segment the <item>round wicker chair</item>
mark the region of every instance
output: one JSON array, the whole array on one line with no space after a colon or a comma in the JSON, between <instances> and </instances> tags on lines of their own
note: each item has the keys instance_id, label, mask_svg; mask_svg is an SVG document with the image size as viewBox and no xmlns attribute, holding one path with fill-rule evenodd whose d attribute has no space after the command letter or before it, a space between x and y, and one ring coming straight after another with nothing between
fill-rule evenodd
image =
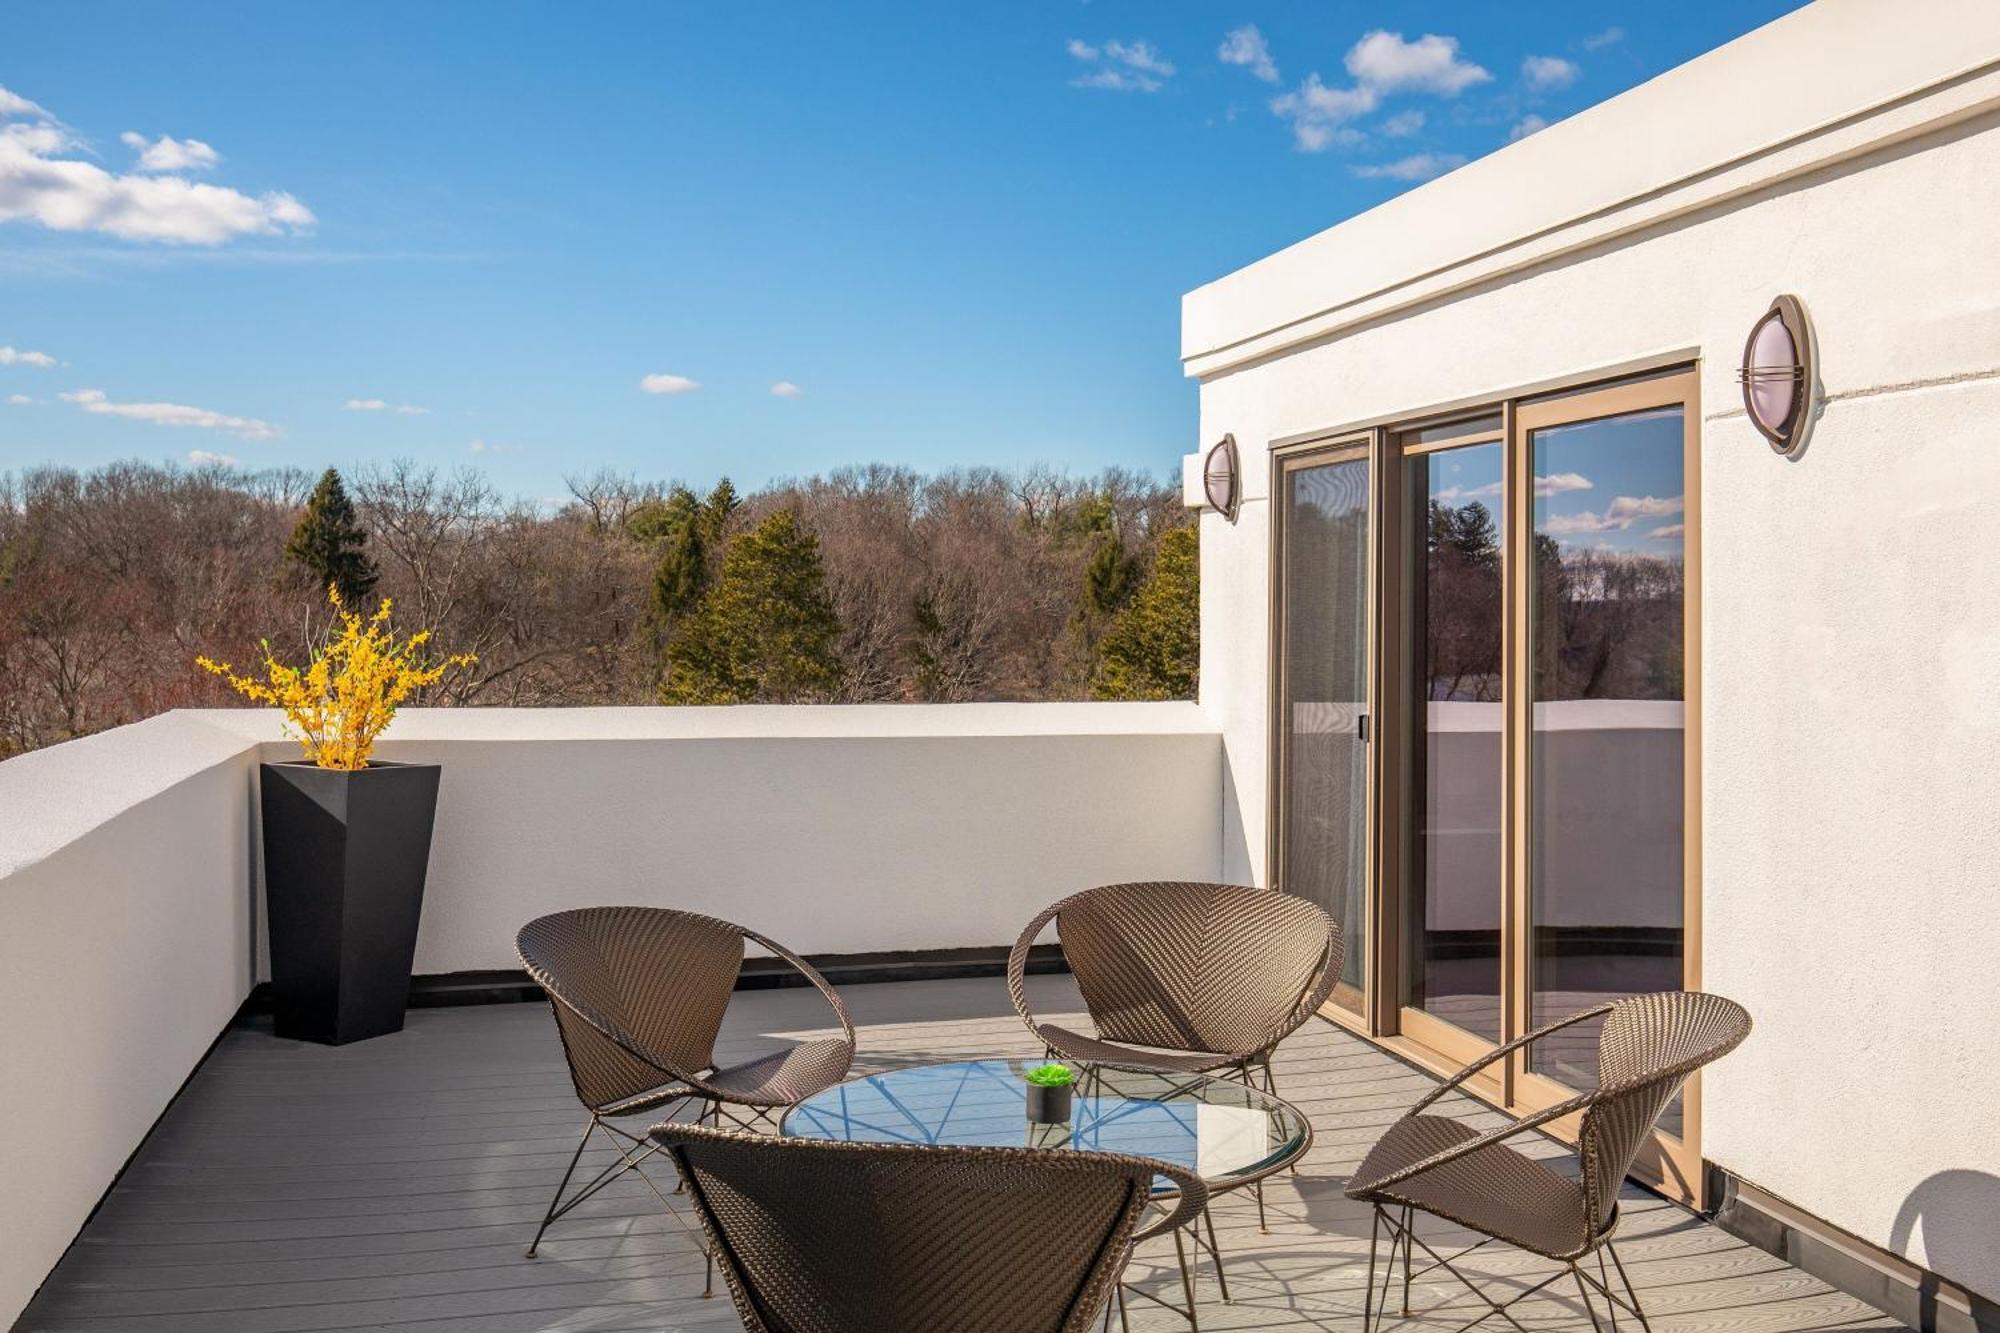
<instances>
[{"instance_id":1,"label":"round wicker chair","mask_svg":"<svg viewBox=\"0 0 2000 1333\"><path fill-rule=\"evenodd\" d=\"M1082 1333L1102 1311L1108 1326L1122 1270L1134 1241L1180 1227L1199 1212L1205 1198L1201 1181L1182 1168L1154 1159L1081 1150L856 1143L763 1137L677 1123L655 1126L650 1138L673 1158L748 1333ZM1157 1175L1173 1181L1180 1194L1164 1216L1143 1231L1136 1228Z\"/></svg>"},{"instance_id":2,"label":"round wicker chair","mask_svg":"<svg viewBox=\"0 0 2000 1333\"><path fill-rule=\"evenodd\" d=\"M517 950L530 977L548 993L576 1094L589 1113L583 1136L526 1253L532 1257L550 1224L660 1149L612 1121L646 1112L671 1114L685 1103L699 1104L702 1119L769 1122L771 1113L839 1083L849 1071L856 1045L853 1021L832 985L796 954L753 930L710 917L664 908L617 906L562 911L530 921L518 934ZM828 1001L843 1035L804 1042L741 1064L717 1068L713 1048L741 967L746 940L791 964ZM612 1139L620 1158L565 1200L564 1194L592 1137L600 1131Z\"/></svg>"},{"instance_id":3,"label":"round wicker chair","mask_svg":"<svg viewBox=\"0 0 2000 1333\"><path fill-rule=\"evenodd\" d=\"M1189 1076L1220 1074L1277 1096L1271 1052L1324 1005L1341 973L1345 949L1339 926L1327 912L1305 898L1250 886L1195 882L1128 882L1089 889L1051 905L1027 925L1009 954L1006 979L1015 1009L1049 1054L1083 1064ZM1038 937L1052 923L1095 1030L1094 1035L1039 1020L1032 1012L1026 988L1027 963ZM1207 1241L1195 1230L1196 1247L1208 1249L1225 1300L1229 1287L1210 1217ZM1260 1229L1267 1225L1262 1178L1253 1183Z\"/></svg>"},{"instance_id":4,"label":"round wicker chair","mask_svg":"<svg viewBox=\"0 0 2000 1333\"><path fill-rule=\"evenodd\" d=\"M1733 1050L1752 1030L1749 1014L1728 998L1697 992L1666 992L1608 1002L1580 1011L1492 1050L1425 1095L1383 1135L1348 1181L1348 1196L1374 1205L1369 1284L1362 1333L1373 1333L1384 1316L1398 1248L1403 1255L1403 1314L1408 1315L1413 1248L1422 1248L1432 1262L1422 1273L1442 1267L1490 1306L1482 1318L1497 1314L1519 1327L1507 1308L1567 1276L1573 1279L1595 1325L1594 1293L1615 1320L1618 1309L1631 1313L1651 1333L1635 1290L1612 1244L1620 1185L1663 1112L1695 1071ZM1424 1112L1478 1071L1555 1032L1598 1017L1604 1019L1598 1040L1599 1087L1484 1133L1453 1117ZM1496 1240L1561 1263L1556 1273L1501 1303L1491 1300L1457 1265L1464 1255ZM1574 1179L1506 1145L1503 1140L1578 1113L1580 1174ZM1470 1230L1484 1238L1447 1258L1415 1235L1414 1215L1419 1210ZM1375 1287L1376 1248L1385 1233L1392 1246L1379 1297ZM1603 1255L1610 1255L1624 1294L1614 1293ZM1595 1277L1579 1264L1595 1252Z\"/></svg>"},{"instance_id":5,"label":"round wicker chair","mask_svg":"<svg viewBox=\"0 0 2000 1333\"><path fill-rule=\"evenodd\" d=\"M1325 1003L1340 975L1344 951L1339 927L1324 910L1304 898L1249 886L1186 882L1140 882L1104 886L1080 892L1045 909L1024 930L1008 957L1007 984L1018 1015L1051 1053L1079 1062L1170 1073L1227 1073L1249 1082L1253 1069L1261 1073L1267 1091L1276 1091L1268 1062L1272 1051ZM1051 922L1097 1033L1092 1035L1038 1020L1031 1010L1024 981L1032 945Z\"/></svg>"}]
</instances>

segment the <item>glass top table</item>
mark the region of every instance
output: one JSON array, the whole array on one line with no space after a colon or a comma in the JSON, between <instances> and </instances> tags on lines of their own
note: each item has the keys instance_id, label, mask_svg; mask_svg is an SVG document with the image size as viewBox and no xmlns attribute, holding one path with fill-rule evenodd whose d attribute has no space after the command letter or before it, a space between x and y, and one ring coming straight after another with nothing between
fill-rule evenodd
<instances>
[{"instance_id":1,"label":"glass top table","mask_svg":"<svg viewBox=\"0 0 2000 1333\"><path fill-rule=\"evenodd\" d=\"M1080 1072L1070 1120L1056 1125L1027 1121L1025 1071L1043 1061L980 1060L905 1068L852 1080L797 1103L783 1118L780 1132L787 1136L861 1142L980 1146L1069 1147L1154 1157L1191 1170L1215 1193L1252 1183L1296 1161L1311 1143L1311 1129L1305 1116L1283 1100L1227 1079L1092 1067ZM1152 1186L1156 1196L1174 1193L1172 1183L1160 1176Z\"/></svg>"}]
</instances>

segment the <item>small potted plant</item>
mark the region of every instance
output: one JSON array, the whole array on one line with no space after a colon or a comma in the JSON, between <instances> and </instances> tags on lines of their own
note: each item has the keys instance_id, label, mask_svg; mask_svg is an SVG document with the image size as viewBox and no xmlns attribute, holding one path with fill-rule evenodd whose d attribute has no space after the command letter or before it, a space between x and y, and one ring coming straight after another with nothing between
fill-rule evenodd
<instances>
[{"instance_id":1,"label":"small potted plant","mask_svg":"<svg viewBox=\"0 0 2000 1333\"><path fill-rule=\"evenodd\" d=\"M1045 1124L1067 1123L1071 1119L1075 1078L1075 1072L1067 1065L1060 1063L1045 1063L1027 1070L1023 1077L1026 1084L1026 1113L1028 1121Z\"/></svg>"},{"instance_id":2,"label":"small potted plant","mask_svg":"<svg viewBox=\"0 0 2000 1333\"><path fill-rule=\"evenodd\" d=\"M348 610L330 587L337 629L302 668L279 663L264 642L263 680L238 675L229 664L199 657L197 664L252 701L283 710L286 729L303 747L303 762L264 763L260 769L263 850L275 1027L279 1036L339 1044L401 1030L403 1026L440 777L439 766L372 760L373 746L405 698L474 658L461 654L430 663L422 655L428 631L398 639L389 626L390 599L367 618Z\"/></svg>"}]
</instances>

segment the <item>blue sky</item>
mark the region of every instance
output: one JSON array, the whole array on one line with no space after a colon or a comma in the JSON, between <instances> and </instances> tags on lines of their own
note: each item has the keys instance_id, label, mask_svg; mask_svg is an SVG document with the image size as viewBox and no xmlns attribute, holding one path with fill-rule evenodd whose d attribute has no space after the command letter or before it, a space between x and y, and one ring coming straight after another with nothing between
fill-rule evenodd
<instances>
[{"instance_id":1,"label":"blue sky","mask_svg":"<svg viewBox=\"0 0 2000 1333\"><path fill-rule=\"evenodd\" d=\"M1795 7L1789 0L1648 4L1240 3L1173 6L1099 1L980 7L470 4L299 6L39 6L8 18L0 71L0 469L214 454L256 466L349 467L396 457L483 468L503 490L533 499L559 493L563 475L607 466L646 477L746 483L875 459L924 467L1051 462L1082 473L1115 463L1165 473L1195 445L1195 394L1176 362L1181 293L1663 71Z\"/></svg>"}]
</instances>

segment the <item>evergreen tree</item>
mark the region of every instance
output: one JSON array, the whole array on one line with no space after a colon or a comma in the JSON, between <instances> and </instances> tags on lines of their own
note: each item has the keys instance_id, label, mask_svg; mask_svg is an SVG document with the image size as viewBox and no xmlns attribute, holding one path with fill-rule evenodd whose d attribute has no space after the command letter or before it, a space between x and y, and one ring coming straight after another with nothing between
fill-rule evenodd
<instances>
[{"instance_id":1,"label":"evergreen tree","mask_svg":"<svg viewBox=\"0 0 2000 1333\"><path fill-rule=\"evenodd\" d=\"M1115 531L1107 531L1099 541L1085 569L1085 594L1088 607L1100 616L1112 616L1121 609L1138 585L1140 579L1141 561L1127 552L1124 544Z\"/></svg>"},{"instance_id":2,"label":"evergreen tree","mask_svg":"<svg viewBox=\"0 0 2000 1333\"><path fill-rule=\"evenodd\" d=\"M326 470L307 499L302 516L285 547L284 556L311 577L320 589L334 588L345 605L357 609L375 588L380 574L363 549L368 536L359 523L353 505L335 468Z\"/></svg>"},{"instance_id":3,"label":"evergreen tree","mask_svg":"<svg viewBox=\"0 0 2000 1333\"><path fill-rule=\"evenodd\" d=\"M841 627L828 590L816 538L801 528L793 510L777 511L727 544L712 588L679 623L666 644L667 677L659 690L662 703L711 704L755 702L807 702L829 697L841 682L841 667L836 647Z\"/></svg>"},{"instance_id":4,"label":"evergreen tree","mask_svg":"<svg viewBox=\"0 0 2000 1333\"><path fill-rule=\"evenodd\" d=\"M670 635L676 622L695 608L714 581L716 558L724 547L729 519L740 503L732 483L724 477L703 501L685 486L675 486L664 503L654 506L635 529L639 536L660 542L662 552L653 577L651 613L656 632L664 638Z\"/></svg>"},{"instance_id":5,"label":"evergreen tree","mask_svg":"<svg viewBox=\"0 0 2000 1333\"><path fill-rule=\"evenodd\" d=\"M1093 697L1110 700L1194 699L1198 682L1199 654L1199 565L1198 528L1188 524L1161 535L1152 571L1115 618L1101 641Z\"/></svg>"}]
</instances>

